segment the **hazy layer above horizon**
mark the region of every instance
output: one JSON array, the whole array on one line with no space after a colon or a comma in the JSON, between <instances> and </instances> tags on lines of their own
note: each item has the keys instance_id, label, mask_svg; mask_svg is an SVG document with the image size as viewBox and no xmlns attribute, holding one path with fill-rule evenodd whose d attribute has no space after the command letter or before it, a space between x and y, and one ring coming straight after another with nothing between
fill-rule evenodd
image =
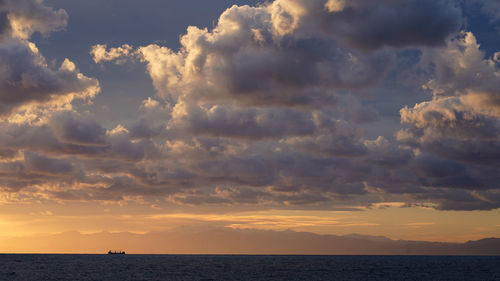
<instances>
[{"instance_id":1,"label":"hazy layer above horizon","mask_svg":"<svg viewBox=\"0 0 500 281\"><path fill-rule=\"evenodd\" d=\"M195 254L284 255L462 255L500 255L500 239L494 238L464 243L441 243L417 241L393 240L384 237L376 236L348 235L344 236L322 235L304 232L257 230L239 230L224 228L200 229L179 229L163 232L156 232L143 234L125 233L113 233L105 232L90 234L81 234L77 232L68 232L59 234L5 239L0 239L0 253L65 253L88 254L106 254L108 249L129 254Z\"/></svg>"}]
</instances>

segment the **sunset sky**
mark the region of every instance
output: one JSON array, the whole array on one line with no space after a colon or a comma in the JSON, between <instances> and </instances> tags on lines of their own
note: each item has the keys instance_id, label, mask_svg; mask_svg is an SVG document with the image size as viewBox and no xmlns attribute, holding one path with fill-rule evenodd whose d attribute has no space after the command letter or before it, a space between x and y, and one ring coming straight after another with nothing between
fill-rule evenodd
<instances>
[{"instance_id":1,"label":"sunset sky","mask_svg":"<svg viewBox=\"0 0 500 281\"><path fill-rule=\"evenodd\" d=\"M293 231L340 235L352 234L379 235L395 239L458 242L500 236L500 23L500 1L491 0L260 0L0 0L0 252L17 251L1 239L18 237L31 238L68 233L93 234L102 232L139 234L214 229ZM72 251L58 247L54 251Z\"/></svg>"}]
</instances>

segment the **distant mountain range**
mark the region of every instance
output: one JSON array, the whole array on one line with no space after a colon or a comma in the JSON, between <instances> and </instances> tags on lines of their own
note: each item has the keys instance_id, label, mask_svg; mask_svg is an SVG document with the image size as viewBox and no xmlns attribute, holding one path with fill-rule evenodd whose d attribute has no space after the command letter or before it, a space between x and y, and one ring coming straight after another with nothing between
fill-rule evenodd
<instances>
[{"instance_id":1,"label":"distant mountain range","mask_svg":"<svg viewBox=\"0 0 500 281\"><path fill-rule=\"evenodd\" d=\"M358 255L500 255L500 238L491 238L463 243L452 243L394 240L381 236L370 236L354 234L343 236L314 234L305 232L285 231L239 230L223 228L196 230L174 230L166 232L156 232L144 234L102 232L93 234L81 234L77 232L68 232L59 234L30 237L0 238L0 252L7 253L17 252L32 253L104 253L111 249L124 250L128 253L159 254L281 254Z\"/></svg>"}]
</instances>

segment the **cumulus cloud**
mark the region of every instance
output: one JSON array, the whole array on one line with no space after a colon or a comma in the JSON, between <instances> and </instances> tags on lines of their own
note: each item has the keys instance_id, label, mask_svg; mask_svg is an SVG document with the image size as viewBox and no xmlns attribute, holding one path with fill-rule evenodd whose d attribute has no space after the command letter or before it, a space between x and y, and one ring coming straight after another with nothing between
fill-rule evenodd
<instances>
[{"instance_id":1,"label":"cumulus cloud","mask_svg":"<svg viewBox=\"0 0 500 281\"><path fill-rule=\"evenodd\" d=\"M0 3L0 27L1 33L8 33L11 37L23 39L28 39L33 33L38 32L45 36L54 31L60 30L66 26L68 18L67 14L63 9L56 10L44 5L43 1L31 0L2 0Z\"/></svg>"},{"instance_id":2,"label":"cumulus cloud","mask_svg":"<svg viewBox=\"0 0 500 281\"><path fill-rule=\"evenodd\" d=\"M70 111L63 111L52 115L48 123L55 134L60 141L69 143L87 145L103 145L105 144L104 140L106 131L100 124L92 120L87 120L82 116Z\"/></svg>"},{"instance_id":3,"label":"cumulus cloud","mask_svg":"<svg viewBox=\"0 0 500 281\"><path fill-rule=\"evenodd\" d=\"M195 105L183 103L178 103L173 110L173 119L169 123L167 128L174 131L179 130L186 132L192 135L205 135L219 137L240 137L252 139L269 138L277 138L292 135L308 135L314 133L315 127L312 114L285 109L243 109L226 105L215 105L209 108L199 107Z\"/></svg>"},{"instance_id":4,"label":"cumulus cloud","mask_svg":"<svg viewBox=\"0 0 500 281\"><path fill-rule=\"evenodd\" d=\"M325 131L312 137L296 137L288 139L286 142L292 146L304 151L315 153L319 155L340 156L359 156L366 153L366 146L361 141L361 135L347 123L345 122L338 121L335 125L331 127L331 130Z\"/></svg>"},{"instance_id":5,"label":"cumulus cloud","mask_svg":"<svg viewBox=\"0 0 500 281\"><path fill-rule=\"evenodd\" d=\"M328 20L328 26L332 32L337 34L351 46L363 49L375 49L384 46L398 47L415 46L431 46L444 45L446 37L458 31L461 25L461 11L456 4L451 1L415 0L396 1L390 0L379 1L361 0L348 1L340 0L330 0L324 5L332 14Z\"/></svg>"},{"instance_id":6,"label":"cumulus cloud","mask_svg":"<svg viewBox=\"0 0 500 281\"><path fill-rule=\"evenodd\" d=\"M412 125L408 130L404 130L399 133L399 139L409 142L413 141L419 144L432 146L442 144L442 148L435 147L435 150L444 153L450 150L455 150L448 155L472 161L482 159L495 158L495 148L499 139L499 122L498 91L500 79L493 59L485 59L472 33L467 33L457 39L451 40L446 48L441 53L441 59L437 59L436 50L429 51L430 54L424 54L424 59L431 59L436 73L435 78L424 86L434 94L433 100L418 104L411 108L406 107L401 110L401 122ZM472 157L474 153L477 157Z\"/></svg>"},{"instance_id":7,"label":"cumulus cloud","mask_svg":"<svg viewBox=\"0 0 500 281\"><path fill-rule=\"evenodd\" d=\"M252 202L262 204L322 204L326 202L375 202L380 194L410 194L412 199L445 203L431 192L432 188L461 188L471 190L492 188L495 177L487 177L481 168L459 163L457 149L448 152L455 159L448 159L446 149L438 148L433 151L422 143L446 135L464 139L472 131L490 141L496 137L496 113L482 105L492 103L492 90L497 88L494 71L495 65L484 59L472 34L458 34L462 21L462 13L458 4L452 1L342 1L338 0L320 1L278 0L255 7L234 6L226 10L212 30L190 27L181 38L181 48L177 51L158 45L149 45L132 50L128 45L107 49L105 45L95 45L91 52L95 62L114 61L118 63L135 58L144 61L159 97L168 105L163 111L164 128L154 127L152 120L144 117L129 130L137 138L150 138L166 137L164 166L175 167L164 171L148 161L142 164L150 178L141 182L159 185L182 181L188 191L169 197L177 203L195 205L204 203L231 204ZM420 65L433 78L424 87L433 93L435 100L401 110L402 122L412 126L398 133L398 143L381 136L373 140L366 140L357 124L377 120L378 114L360 101L362 93L382 82L398 55L399 49L420 48L423 52ZM147 100L150 109L159 108L157 101ZM471 161L471 155L463 155L464 160ZM173 166L169 162L182 156ZM473 76L472 69L482 75ZM452 175L464 171L462 176Z\"/></svg>"},{"instance_id":8,"label":"cumulus cloud","mask_svg":"<svg viewBox=\"0 0 500 281\"><path fill-rule=\"evenodd\" d=\"M144 62L158 95L143 101L139 108L139 118L130 122L125 121L113 128L105 128L88 114L79 112L70 106L49 112L31 122L14 122L14 113L0 125L0 179L9 190L28 192L56 200L94 200L109 201L154 199L187 205L213 204L232 205L259 205L271 208L328 208L365 205L397 199L413 204L433 203L440 209L480 209L497 207L498 111L496 58L485 58L472 33L459 33L463 14L454 1L277 0L254 7L233 5L222 14L213 29L190 27L180 39L181 47L177 50L155 44L134 48L127 44L112 49L103 44L92 47L91 54L95 63L114 62L120 64L136 60ZM60 69L50 69L34 46L23 38L13 38L10 17L0 17L0 34L11 37L9 43L1 42L7 51L6 60L12 57L8 44L17 44L26 48L15 48L24 59L16 72L14 66L0 72L20 85L0 96L0 103L7 112L32 103L47 104L63 97L67 105L75 98L92 98L98 91L97 81L83 76L68 59ZM366 137L363 129L381 118L370 102L377 99L375 88L384 83L393 85L395 63L409 72L417 70L428 78L423 90L432 94L432 99L401 110L401 121L405 127L398 132L395 140L392 135ZM410 48L421 62L407 66L401 59ZM50 179L51 187L43 186L42 179ZM26 34L45 31L33 29ZM15 89L19 95L9 96ZM16 66L14 59L9 65Z\"/></svg>"},{"instance_id":9,"label":"cumulus cloud","mask_svg":"<svg viewBox=\"0 0 500 281\"><path fill-rule=\"evenodd\" d=\"M428 82L425 86L433 95L450 95L479 94L489 94L492 103L497 104L494 98L494 94L497 90L499 81L495 58L485 58L485 54L481 50L476 38L471 32L463 32L455 37L450 39L446 47L437 49L428 49L423 52L422 63L427 69L432 69L434 78Z\"/></svg>"},{"instance_id":10,"label":"cumulus cloud","mask_svg":"<svg viewBox=\"0 0 500 281\"><path fill-rule=\"evenodd\" d=\"M494 58L485 58L472 33L463 33L459 37L451 39L441 50L425 50L423 58L424 65L431 64L434 77L424 87L433 93L433 100L420 103L411 108L406 107L401 110L401 122L408 126L397 133L399 141L419 150L421 154L416 158L414 167L423 177L426 186L469 189L473 191L464 191L468 196L468 202L464 203L464 208L497 208L498 202L493 195L498 188L500 137L500 120L498 105L498 97L499 75ZM462 201L450 199L448 203L444 198L440 198L440 208L456 209Z\"/></svg>"},{"instance_id":11,"label":"cumulus cloud","mask_svg":"<svg viewBox=\"0 0 500 281\"><path fill-rule=\"evenodd\" d=\"M94 97L100 89L97 80L86 77L78 72L74 64L70 60L65 60L58 69L51 69L36 48L32 43L16 40L5 43L0 43L0 84L0 114L6 114L10 113L17 108L28 105L59 104L64 104L74 99L89 99Z\"/></svg>"},{"instance_id":12,"label":"cumulus cloud","mask_svg":"<svg viewBox=\"0 0 500 281\"><path fill-rule=\"evenodd\" d=\"M298 1L278 1L257 7L233 6L222 14L216 27L212 30L190 27L181 39L182 48L177 52L157 45L142 46L131 53L127 45L106 50L104 45L94 45L92 53L96 61L120 59L124 57L138 57L147 63L147 68L160 97L173 105L171 118L166 127L172 132L184 132L201 136L261 138L279 138L298 135L311 135L318 129L310 112L312 108L335 107L339 98L337 91L354 88L364 88L379 82L390 64L393 55L383 50L366 53L347 48L333 36L304 36L293 28L285 32L284 11L279 10L295 7L299 16L303 13L328 13L318 1L313 5ZM306 28L308 24L297 20L297 28ZM352 115L356 121L363 120L363 114Z\"/></svg>"},{"instance_id":13,"label":"cumulus cloud","mask_svg":"<svg viewBox=\"0 0 500 281\"><path fill-rule=\"evenodd\" d=\"M231 100L243 105L271 106L269 105L299 106L331 104L335 101L333 90L352 87L364 87L380 80L390 57L384 53L369 55L350 53L339 48L335 42L326 42L322 40L306 39L293 42L269 42L262 48L249 33L246 38L240 38L241 34L226 34L226 30L210 32L191 27L181 41L185 52L174 53L166 48L153 45L138 49L140 54L148 64L148 69L155 85L162 97L185 98L193 99L198 98L214 101ZM214 37L205 43L205 37ZM232 26L233 22L223 23ZM243 39L248 43L241 43Z\"/></svg>"},{"instance_id":14,"label":"cumulus cloud","mask_svg":"<svg viewBox=\"0 0 500 281\"><path fill-rule=\"evenodd\" d=\"M134 54L142 57L148 64L148 69L161 96L165 97L169 95L179 96L188 91L192 95L199 91L192 87L203 88L204 98L231 98L243 103L255 105L282 104L302 105L313 103L320 104L329 101L331 95L324 87L331 89L365 87L379 81L385 67L391 59L389 54L382 52L367 53L344 47L343 40L354 40L355 35L346 32L346 36L334 33L343 25L334 22L330 25L321 27L316 33L317 26L322 20L331 21L337 17L340 21L347 20L345 16L329 13L324 7L324 1L276 1L270 4L257 7L235 6L227 10L222 14L216 27L212 31L189 26L187 33L181 39L182 49L177 52L167 48L154 45L139 48ZM412 20L420 20L409 25L412 29L397 22L408 19L402 16L386 22L377 17L374 21L382 31L389 27L397 27L411 35L412 42L395 44L402 47L412 45L428 45L426 40L433 41L429 45L443 43L446 37L458 29L460 18L460 11L446 1L426 1L424 7L412 13ZM405 3L390 1L374 4L368 1L358 1L355 7L363 10L359 17L375 9L391 10L391 14L398 14L400 9L409 9L416 5L416 1L404 1ZM448 18L444 16L436 16L437 21L427 28L420 28L430 22L421 20L428 11L452 13L455 23L453 27L435 35L424 32L437 32L436 26L446 26L437 19ZM103 45L96 45L93 49L94 59L100 61L113 59L131 54L127 45L106 50ZM365 18L361 21L351 20L355 22L363 22L362 26L374 27L376 24L366 24ZM394 41L403 36L392 36L388 31L386 37ZM374 49L391 43L381 42L369 48ZM380 18L387 18L382 13ZM367 38L363 34L359 38Z\"/></svg>"},{"instance_id":15,"label":"cumulus cloud","mask_svg":"<svg viewBox=\"0 0 500 281\"><path fill-rule=\"evenodd\" d=\"M56 155L60 154L67 155L77 155L81 157L105 158L128 160L139 160L154 149L154 145L148 140L132 141L127 131L114 130L108 131L89 117L78 113L74 111L57 111L48 117L45 122L34 124L1 123L0 127L4 133L0 137L0 146L13 150L26 150Z\"/></svg>"},{"instance_id":16,"label":"cumulus cloud","mask_svg":"<svg viewBox=\"0 0 500 281\"><path fill-rule=\"evenodd\" d=\"M96 79L86 77L78 71L75 64L68 59L64 60L59 67L51 67L47 62L34 43L27 41L35 31L45 35L63 28L66 24L68 16L64 10L55 10L44 5L42 1L29 0L17 1L4 0L1 4L0 14L0 115L8 115L17 110L27 110L42 106L60 106L65 105L76 99L91 99L99 92L99 85Z\"/></svg>"},{"instance_id":17,"label":"cumulus cloud","mask_svg":"<svg viewBox=\"0 0 500 281\"><path fill-rule=\"evenodd\" d=\"M107 131L89 117L73 111L57 111L46 117L46 121L34 124L24 123L18 124L5 122L0 124L0 128L3 132L0 136L0 145L5 153L0 162L0 185L2 189L11 192L22 192L28 196L36 197L41 196L48 199L59 200L121 200L126 196L136 196L143 189L145 195L151 187L147 185L141 185L141 180L147 181L149 174L136 165L144 159L156 159L162 155L150 140L131 141L128 131L116 129ZM125 179L136 184L135 188L130 190L119 185Z\"/></svg>"},{"instance_id":18,"label":"cumulus cloud","mask_svg":"<svg viewBox=\"0 0 500 281\"><path fill-rule=\"evenodd\" d=\"M95 63L97 63L115 60L117 64L124 63L123 58L132 55L133 51L133 47L127 44L125 44L120 47L107 49L107 46L99 44L94 46L93 46L90 52L92 56Z\"/></svg>"}]
</instances>

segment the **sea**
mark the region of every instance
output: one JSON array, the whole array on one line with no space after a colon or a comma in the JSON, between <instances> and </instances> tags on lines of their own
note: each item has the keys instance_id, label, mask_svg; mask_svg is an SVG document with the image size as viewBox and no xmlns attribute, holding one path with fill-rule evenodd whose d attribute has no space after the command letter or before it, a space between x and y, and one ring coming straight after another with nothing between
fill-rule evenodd
<instances>
[{"instance_id":1,"label":"sea","mask_svg":"<svg viewBox=\"0 0 500 281\"><path fill-rule=\"evenodd\" d=\"M62 254L58 255L46 254L0 254L0 280L16 281L45 280L161 280L195 280L199 281L218 280L310 280L413 280L423 281L435 280L445 281L474 280L482 281L500 280L500 257L476 256L259 256L237 255L80 255Z\"/></svg>"}]
</instances>

